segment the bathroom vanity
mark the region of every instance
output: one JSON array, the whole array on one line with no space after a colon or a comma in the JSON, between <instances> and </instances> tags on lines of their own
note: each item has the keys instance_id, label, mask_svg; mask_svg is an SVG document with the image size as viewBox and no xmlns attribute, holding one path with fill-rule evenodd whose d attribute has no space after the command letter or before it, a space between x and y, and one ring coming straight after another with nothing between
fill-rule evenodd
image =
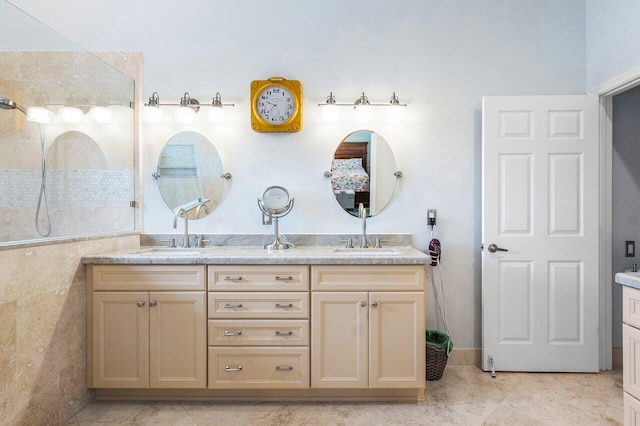
<instances>
[{"instance_id":1,"label":"bathroom vanity","mask_svg":"<svg viewBox=\"0 0 640 426\"><path fill-rule=\"evenodd\" d=\"M88 387L97 389L97 398L296 399L422 400L424 396L425 376L425 267L429 257L411 247L400 246L386 249L347 250L330 247L302 247L273 253L258 247L216 247L201 249L171 249L151 248L134 252L84 257L88 280Z\"/></svg>"},{"instance_id":2,"label":"bathroom vanity","mask_svg":"<svg viewBox=\"0 0 640 426\"><path fill-rule=\"evenodd\" d=\"M619 273L615 275L615 282L623 285L623 378L624 400L624 425L630 425L637 424L640 420L640 273L633 272Z\"/></svg>"}]
</instances>

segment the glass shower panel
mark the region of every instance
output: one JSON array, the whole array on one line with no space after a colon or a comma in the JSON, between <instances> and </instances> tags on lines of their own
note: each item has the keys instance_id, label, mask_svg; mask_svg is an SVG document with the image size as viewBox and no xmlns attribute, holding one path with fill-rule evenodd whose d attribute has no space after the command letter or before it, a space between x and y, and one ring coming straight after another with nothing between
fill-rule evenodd
<instances>
[{"instance_id":1,"label":"glass shower panel","mask_svg":"<svg viewBox=\"0 0 640 426\"><path fill-rule=\"evenodd\" d=\"M92 54L82 49L4 0L0 0L0 245L29 240L119 233L135 230L135 211L130 203L136 199L134 123L134 80Z\"/></svg>"}]
</instances>

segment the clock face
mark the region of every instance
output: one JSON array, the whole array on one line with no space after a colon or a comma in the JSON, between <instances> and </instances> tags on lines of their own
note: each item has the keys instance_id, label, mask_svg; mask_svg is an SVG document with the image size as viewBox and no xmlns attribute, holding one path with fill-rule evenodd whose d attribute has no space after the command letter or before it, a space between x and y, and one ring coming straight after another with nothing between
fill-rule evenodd
<instances>
[{"instance_id":1,"label":"clock face","mask_svg":"<svg viewBox=\"0 0 640 426\"><path fill-rule=\"evenodd\" d=\"M286 123L294 117L297 107L295 96L285 87L278 85L271 85L266 87L260 92L256 98L256 110L260 118L270 125L278 125Z\"/></svg>"}]
</instances>

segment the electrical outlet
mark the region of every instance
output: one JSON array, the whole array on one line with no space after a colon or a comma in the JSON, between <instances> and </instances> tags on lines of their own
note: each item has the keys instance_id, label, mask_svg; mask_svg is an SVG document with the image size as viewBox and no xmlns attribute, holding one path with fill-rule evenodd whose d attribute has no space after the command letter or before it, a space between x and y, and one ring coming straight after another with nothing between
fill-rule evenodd
<instances>
[{"instance_id":1,"label":"electrical outlet","mask_svg":"<svg viewBox=\"0 0 640 426\"><path fill-rule=\"evenodd\" d=\"M436 209L428 209L427 222L428 226L432 226L436 225Z\"/></svg>"},{"instance_id":2,"label":"electrical outlet","mask_svg":"<svg viewBox=\"0 0 640 426\"><path fill-rule=\"evenodd\" d=\"M635 241L625 241L625 257L635 257Z\"/></svg>"}]
</instances>

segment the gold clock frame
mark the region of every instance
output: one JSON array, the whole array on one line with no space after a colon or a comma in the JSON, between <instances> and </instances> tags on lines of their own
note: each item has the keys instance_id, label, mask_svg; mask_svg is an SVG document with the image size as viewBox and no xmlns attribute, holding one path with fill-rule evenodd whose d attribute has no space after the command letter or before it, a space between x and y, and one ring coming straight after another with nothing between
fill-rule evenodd
<instances>
[{"instance_id":1,"label":"gold clock frame","mask_svg":"<svg viewBox=\"0 0 640 426\"><path fill-rule=\"evenodd\" d=\"M272 77L266 80L256 80L252 81L250 86L251 90L251 128L257 132L297 132L302 130L302 86L299 80L290 80L280 77ZM294 98L296 107L291 117L286 121L282 123L270 123L261 118L257 110L257 97L262 91L271 86L281 86L289 90Z\"/></svg>"}]
</instances>

